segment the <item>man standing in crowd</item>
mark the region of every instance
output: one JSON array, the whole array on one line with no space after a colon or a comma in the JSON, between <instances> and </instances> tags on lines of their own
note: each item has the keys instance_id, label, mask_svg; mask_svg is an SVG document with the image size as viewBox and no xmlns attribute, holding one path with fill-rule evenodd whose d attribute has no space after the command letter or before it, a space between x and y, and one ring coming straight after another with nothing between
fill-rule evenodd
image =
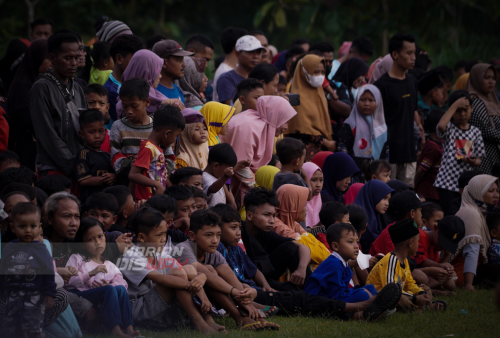
<instances>
[{"instance_id":1,"label":"man standing in crowd","mask_svg":"<svg viewBox=\"0 0 500 338\"><path fill-rule=\"evenodd\" d=\"M247 34L247 30L239 28L229 27L223 31L221 38L221 43L225 56L224 60L218 67L214 76L213 85L214 90L213 95L213 100L218 102L219 100L217 90L217 84L219 77L223 74L236 68L238 62L238 58L236 54L235 46L238 39L243 36Z\"/></svg>"},{"instance_id":2,"label":"man standing in crowd","mask_svg":"<svg viewBox=\"0 0 500 338\"><path fill-rule=\"evenodd\" d=\"M82 148L81 141L78 136L79 126L78 122L80 110L87 109L87 102L83 90L73 79L77 69L78 60L81 55L79 50L78 39L74 34L66 33L58 33L49 37L48 44L49 58L53 68L38 79L31 89L29 97L30 104L29 106L35 134L37 146L36 162L40 176L49 175L59 173L69 177L73 171L73 164L75 157Z\"/></svg>"},{"instance_id":3,"label":"man standing in crowd","mask_svg":"<svg viewBox=\"0 0 500 338\"><path fill-rule=\"evenodd\" d=\"M194 53L194 57L200 58L204 58L207 62L207 63L211 61L213 57L214 51L214 46L212 41L207 37L203 35L197 34L190 37L186 43L185 48L186 51Z\"/></svg>"},{"instance_id":4,"label":"man standing in crowd","mask_svg":"<svg viewBox=\"0 0 500 338\"><path fill-rule=\"evenodd\" d=\"M37 39L48 39L53 33L54 23L49 19L45 18L41 18L34 21L30 24L31 30L31 41L33 41Z\"/></svg>"},{"instance_id":5,"label":"man standing in crowd","mask_svg":"<svg viewBox=\"0 0 500 338\"><path fill-rule=\"evenodd\" d=\"M416 58L415 53L416 48L415 43L415 38L410 34L398 33L389 40L389 50L394 62L390 71L382 76L373 84L378 87L381 93L384 107L385 119L388 129L388 136L389 154L388 159L391 164L392 169L391 174L391 179L398 179L412 186L416 169L416 149L414 131L414 123L418 100L417 91L417 80L410 74L406 72L414 67Z\"/></svg>"},{"instance_id":6,"label":"man standing in crowd","mask_svg":"<svg viewBox=\"0 0 500 338\"><path fill-rule=\"evenodd\" d=\"M258 30L254 30L249 33L251 35L257 38L261 43L262 47L266 48L264 49L262 53L261 58L261 63L271 63L271 54L269 48L269 44L267 39L263 32Z\"/></svg>"},{"instance_id":7,"label":"man standing in crowd","mask_svg":"<svg viewBox=\"0 0 500 338\"><path fill-rule=\"evenodd\" d=\"M219 102L227 104L230 104L236 94L236 88L239 83L248 77L248 75L253 68L261 62L261 55L264 49L258 39L251 35L246 35L238 39L235 47L238 63L235 69L221 75L217 84L217 90L219 98Z\"/></svg>"}]
</instances>

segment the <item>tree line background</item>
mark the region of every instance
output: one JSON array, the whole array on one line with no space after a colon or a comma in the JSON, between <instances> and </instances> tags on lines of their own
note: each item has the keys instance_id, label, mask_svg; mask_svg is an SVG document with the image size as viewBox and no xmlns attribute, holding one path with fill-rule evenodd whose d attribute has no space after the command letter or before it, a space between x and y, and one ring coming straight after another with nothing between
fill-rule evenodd
<instances>
[{"instance_id":1,"label":"tree line background","mask_svg":"<svg viewBox=\"0 0 500 338\"><path fill-rule=\"evenodd\" d=\"M87 41L95 35L94 22L100 16L105 15L125 22L134 32L145 40L157 33L161 33L183 45L190 35L197 33L207 35L214 42L216 55L221 55L220 34L228 26L262 30L268 38L269 42L280 50L287 49L292 39L305 36L313 42L324 41L332 43L337 50L341 43L362 35L369 37L374 43L376 52L373 58L387 54L387 40L398 31L409 32L416 36L418 44L429 53L434 65L446 64L451 67L458 60L476 58L486 62L491 58L500 56L499 34L500 30L500 1L496 0L303 0L218 0L214 1L154 0L0 0L0 58L4 54L9 41L14 38L28 37L30 17L46 17L55 21L56 29L67 28L75 30Z\"/></svg>"}]
</instances>

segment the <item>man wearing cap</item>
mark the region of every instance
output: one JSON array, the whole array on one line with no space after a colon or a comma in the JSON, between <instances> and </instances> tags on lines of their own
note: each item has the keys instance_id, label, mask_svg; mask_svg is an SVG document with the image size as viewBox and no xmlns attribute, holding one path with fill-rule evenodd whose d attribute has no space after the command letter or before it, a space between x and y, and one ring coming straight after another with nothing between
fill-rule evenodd
<instances>
[{"instance_id":1,"label":"man wearing cap","mask_svg":"<svg viewBox=\"0 0 500 338\"><path fill-rule=\"evenodd\" d=\"M170 99L178 99L182 104L181 109L183 109L184 97L182 90L173 82L178 80L184 76L184 69L186 65L184 61L184 56L193 56L194 52L185 51L175 40L163 40L156 43L153 47L152 51L164 60L164 63L162 67L160 82L156 89Z\"/></svg>"},{"instance_id":2,"label":"man wearing cap","mask_svg":"<svg viewBox=\"0 0 500 338\"><path fill-rule=\"evenodd\" d=\"M423 75L418 81L418 110L423 112L424 118L427 118L432 109L439 109L439 107L444 95L444 85L439 76L435 70L431 70Z\"/></svg>"},{"instance_id":3,"label":"man wearing cap","mask_svg":"<svg viewBox=\"0 0 500 338\"><path fill-rule=\"evenodd\" d=\"M237 40L235 47L238 63L235 69L221 75L217 82L217 90L219 102L227 104L231 104L232 100L236 94L236 87L241 81L247 78L250 72L255 66L261 62L261 57L262 53L265 49L257 38L251 35L245 35Z\"/></svg>"}]
</instances>

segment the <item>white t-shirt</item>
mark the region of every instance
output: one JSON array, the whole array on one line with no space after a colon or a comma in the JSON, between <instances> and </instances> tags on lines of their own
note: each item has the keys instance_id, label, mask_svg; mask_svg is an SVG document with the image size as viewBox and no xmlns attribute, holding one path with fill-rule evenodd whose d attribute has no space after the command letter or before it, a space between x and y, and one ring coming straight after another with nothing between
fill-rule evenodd
<instances>
[{"instance_id":1,"label":"white t-shirt","mask_svg":"<svg viewBox=\"0 0 500 338\"><path fill-rule=\"evenodd\" d=\"M219 102L217 92L216 90L217 86L217 82L220 76L225 73L234 69L234 68L223 62L222 62L218 68L214 76L213 85L213 101L218 102Z\"/></svg>"},{"instance_id":2,"label":"white t-shirt","mask_svg":"<svg viewBox=\"0 0 500 338\"><path fill-rule=\"evenodd\" d=\"M223 188L222 188L217 192L212 194L208 194L208 190L212 184L218 180L217 178L206 172L203 172L203 189L208 198L207 205L208 203L208 207L212 207L220 203L226 204L226 198L225 193Z\"/></svg>"}]
</instances>

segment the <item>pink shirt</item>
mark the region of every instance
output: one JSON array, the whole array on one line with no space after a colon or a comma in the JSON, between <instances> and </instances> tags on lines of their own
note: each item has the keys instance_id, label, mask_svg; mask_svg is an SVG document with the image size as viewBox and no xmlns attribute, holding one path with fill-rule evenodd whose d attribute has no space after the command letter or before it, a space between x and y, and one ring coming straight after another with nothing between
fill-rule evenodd
<instances>
[{"instance_id":1,"label":"pink shirt","mask_svg":"<svg viewBox=\"0 0 500 338\"><path fill-rule=\"evenodd\" d=\"M127 290L128 284L124 279L122 274L116 266L116 265L107 260L104 263L108 272L104 274L100 273L92 277L89 276L89 272L101 265L91 260L87 262L84 261L82 256L78 254L72 254L65 267L71 266L76 268L78 272L78 276L73 276L69 281L65 288L70 289L76 289L80 291L84 291L92 289L92 284L95 280L99 281L104 278L110 285L117 286L124 286Z\"/></svg>"}]
</instances>

